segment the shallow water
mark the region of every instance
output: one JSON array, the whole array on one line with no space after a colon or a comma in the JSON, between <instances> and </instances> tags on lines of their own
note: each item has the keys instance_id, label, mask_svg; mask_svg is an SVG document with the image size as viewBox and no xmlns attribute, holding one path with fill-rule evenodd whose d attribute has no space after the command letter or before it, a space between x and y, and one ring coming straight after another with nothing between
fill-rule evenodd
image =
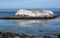
<instances>
[{"instance_id":1,"label":"shallow water","mask_svg":"<svg viewBox=\"0 0 60 38\"><path fill-rule=\"evenodd\" d=\"M13 19L9 20L4 20L0 19L0 31L3 32L9 32L21 34L25 34L30 36L34 35L35 36L46 35L50 35L57 34L55 35L60 34L60 17L53 19L41 19L37 20L39 19L33 20L11 20Z\"/></svg>"}]
</instances>

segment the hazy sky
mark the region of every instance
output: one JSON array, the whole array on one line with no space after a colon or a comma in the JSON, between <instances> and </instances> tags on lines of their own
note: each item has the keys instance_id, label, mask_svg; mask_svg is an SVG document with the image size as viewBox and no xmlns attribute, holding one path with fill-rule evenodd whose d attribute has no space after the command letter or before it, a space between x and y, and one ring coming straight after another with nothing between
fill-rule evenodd
<instances>
[{"instance_id":1,"label":"hazy sky","mask_svg":"<svg viewBox=\"0 0 60 38\"><path fill-rule=\"evenodd\" d=\"M0 9L10 9L13 8L11 9L20 8L60 8L60 0L0 0Z\"/></svg>"}]
</instances>

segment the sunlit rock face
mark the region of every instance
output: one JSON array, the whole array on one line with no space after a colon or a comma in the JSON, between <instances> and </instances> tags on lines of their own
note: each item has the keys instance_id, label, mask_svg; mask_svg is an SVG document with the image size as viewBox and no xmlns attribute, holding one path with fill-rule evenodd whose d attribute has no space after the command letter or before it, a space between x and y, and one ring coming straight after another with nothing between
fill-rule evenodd
<instances>
[{"instance_id":1,"label":"sunlit rock face","mask_svg":"<svg viewBox=\"0 0 60 38\"><path fill-rule=\"evenodd\" d=\"M48 17L54 14L52 11L48 10L27 10L22 9L18 10L15 14L16 15L20 15L24 16L25 15L35 17L42 17L47 16Z\"/></svg>"}]
</instances>

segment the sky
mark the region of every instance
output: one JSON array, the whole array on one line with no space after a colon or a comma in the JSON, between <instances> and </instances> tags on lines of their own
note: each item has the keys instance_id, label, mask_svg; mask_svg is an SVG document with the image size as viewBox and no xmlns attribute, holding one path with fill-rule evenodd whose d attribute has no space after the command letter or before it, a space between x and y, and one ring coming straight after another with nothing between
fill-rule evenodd
<instances>
[{"instance_id":1,"label":"sky","mask_svg":"<svg viewBox=\"0 0 60 38\"><path fill-rule=\"evenodd\" d=\"M60 8L60 0L0 0L0 9L13 9L26 8L26 9L29 8L27 9L32 8Z\"/></svg>"}]
</instances>

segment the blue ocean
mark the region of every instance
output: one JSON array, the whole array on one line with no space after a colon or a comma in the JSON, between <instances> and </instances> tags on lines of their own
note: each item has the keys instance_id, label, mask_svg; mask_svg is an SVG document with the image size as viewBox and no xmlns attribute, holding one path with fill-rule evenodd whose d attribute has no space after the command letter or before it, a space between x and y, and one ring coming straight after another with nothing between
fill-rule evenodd
<instances>
[{"instance_id":1,"label":"blue ocean","mask_svg":"<svg viewBox=\"0 0 60 38\"><path fill-rule=\"evenodd\" d=\"M16 20L10 19L11 20L5 19L6 20L0 19L0 32L10 32L20 34L25 34L30 36L34 36L32 35L37 36L49 35L53 36L51 35L56 34L56 35L60 34L60 16L54 19L43 19L37 20L39 19L33 20L25 20L27 19L23 20L21 20L17 19L19 20L15 19ZM5 16L9 16L14 15L17 11L18 10L14 11L0 11L0 17ZM60 15L60 11L56 10L58 11L53 11L54 13ZM54 37L57 38L57 36Z\"/></svg>"}]
</instances>

